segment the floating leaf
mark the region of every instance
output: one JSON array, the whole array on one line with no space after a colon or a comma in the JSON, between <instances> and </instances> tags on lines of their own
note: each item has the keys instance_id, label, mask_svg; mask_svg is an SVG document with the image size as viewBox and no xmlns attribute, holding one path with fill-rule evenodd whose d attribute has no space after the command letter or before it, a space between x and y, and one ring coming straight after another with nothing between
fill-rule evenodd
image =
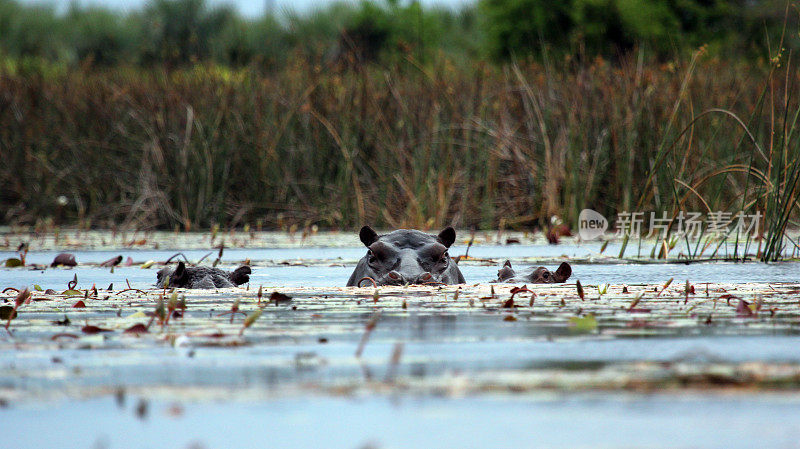
<instances>
[{"instance_id":1,"label":"floating leaf","mask_svg":"<svg viewBox=\"0 0 800 449\"><path fill-rule=\"evenodd\" d=\"M598 292L601 296L602 295L606 294L608 290L609 284L600 284L596 287L598 288Z\"/></svg>"},{"instance_id":2,"label":"floating leaf","mask_svg":"<svg viewBox=\"0 0 800 449\"><path fill-rule=\"evenodd\" d=\"M736 310L737 317L744 318L752 318L756 316L756 314L753 310L750 304L745 301L740 299L738 304Z\"/></svg>"},{"instance_id":3,"label":"floating leaf","mask_svg":"<svg viewBox=\"0 0 800 449\"><path fill-rule=\"evenodd\" d=\"M23 262L19 259L15 258L10 258L5 261L5 267L10 268L24 266Z\"/></svg>"},{"instance_id":4,"label":"floating leaf","mask_svg":"<svg viewBox=\"0 0 800 449\"><path fill-rule=\"evenodd\" d=\"M103 332L114 332L110 329L107 329L101 328L97 326L91 325L87 325L81 328L82 332L88 334L95 334Z\"/></svg>"},{"instance_id":5,"label":"floating leaf","mask_svg":"<svg viewBox=\"0 0 800 449\"><path fill-rule=\"evenodd\" d=\"M289 296L276 291L271 294L270 299L269 297L270 302L274 302L277 304L276 305L281 302L288 302L292 300L293 299Z\"/></svg>"},{"instance_id":6,"label":"floating leaf","mask_svg":"<svg viewBox=\"0 0 800 449\"><path fill-rule=\"evenodd\" d=\"M0 320L6 320L15 319L18 315L19 314L15 311L13 306L3 305L5 306L0 306Z\"/></svg>"},{"instance_id":7,"label":"floating leaf","mask_svg":"<svg viewBox=\"0 0 800 449\"><path fill-rule=\"evenodd\" d=\"M148 261L142 264L140 268L143 269L148 269L154 265L156 261L152 260L148 260Z\"/></svg>"},{"instance_id":8,"label":"floating leaf","mask_svg":"<svg viewBox=\"0 0 800 449\"><path fill-rule=\"evenodd\" d=\"M583 288L581 283L580 280L577 280L576 284L578 295L582 301L585 297Z\"/></svg>"},{"instance_id":9,"label":"floating leaf","mask_svg":"<svg viewBox=\"0 0 800 449\"><path fill-rule=\"evenodd\" d=\"M31 296L31 294L28 288L26 288L21 291L18 294L15 300L15 308L17 308L23 305Z\"/></svg>"},{"instance_id":10,"label":"floating leaf","mask_svg":"<svg viewBox=\"0 0 800 449\"><path fill-rule=\"evenodd\" d=\"M98 266L102 267L113 267L121 263L123 259L123 258L122 254L118 256L110 259L103 262Z\"/></svg>"},{"instance_id":11,"label":"floating leaf","mask_svg":"<svg viewBox=\"0 0 800 449\"><path fill-rule=\"evenodd\" d=\"M68 267L76 267L77 263L74 255L69 253L61 253L56 256L51 264L51 267L65 266Z\"/></svg>"},{"instance_id":12,"label":"floating leaf","mask_svg":"<svg viewBox=\"0 0 800 449\"><path fill-rule=\"evenodd\" d=\"M83 300L79 300L71 307L74 308L85 308L86 306Z\"/></svg>"},{"instance_id":13,"label":"floating leaf","mask_svg":"<svg viewBox=\"0 0 800 449\"><path fill-rule=\"evenodd\" d=\"M147 333L149 332L147 328L144 324L138 323L128 328L124 331L124 333L129 334L133 334L137 335Z\"/></svg>"},{"instance_id":14,"label":"floating leaf","mask_svg":"<svg viewBox=\"0 0 800 449\"><path fill-rule=\"evenodd\" d=\"M42 287L39 285L38 284L34 284L34 289L37 291L43 291Z\"/></svg>"},{"instance_id":15,"label":"floating leaf","mask_svg":"<svg viewBox=\"0 0 800 449\"><path fill-rule=\"evenodd\" d=\"M598 324L596 319L593 314L589 314L583 317L570 317L569 324L572 329L581 332L591 332L597 329Z\"/></svg>"},{"instance_id":16,"label":"floating leaf","mask_svg":"<svg viewBox=\"0 0 800 449\"><path fill-rule=\"evenodd\" d=\"M504 321L512 322L517 321L517 318L512 315L507 315L503 318L503 322Z\"/></svg>"},{"instance_id":17,"label":"floating leaf","mask_svg":"<svg viewBox=\"0 0 800 449\"><path fill-rule=\"evenodd\" d=\"M61 294L68 296L79 296L84 294L81 291L72 289L70 289L68 290L66 290Z\"/></svg>"}]
</instances>

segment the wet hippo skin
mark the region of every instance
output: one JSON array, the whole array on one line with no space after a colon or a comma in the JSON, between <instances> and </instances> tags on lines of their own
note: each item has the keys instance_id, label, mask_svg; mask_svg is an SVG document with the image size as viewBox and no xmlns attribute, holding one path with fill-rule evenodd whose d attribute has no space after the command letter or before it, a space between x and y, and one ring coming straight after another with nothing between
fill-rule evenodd
<instances>
[{"instance_id":1,"label":"wet hippo skin","mask_svg":"<svg viewBox=\"0 0 800 449\"><path fill-rule=\"evenodd\" d=\"M178 266L174 269L167 267L161 269L157 274L157 287L163 288L167 282L169 287L183 288L208 289L234 287L249 282L249 277L251 270L249 266L243 266L238 268L232 272L228 272L217 268L201 267L186 267L184 262L179 262Z\"/></svg>"},{"instance_id":2,"label":"wet hippo skin","mask_svg":"<svg viewBox=\"0 0 800 449\"><path fill-rule=\"evenodd\" d=\"M572 272L571 266L564 261L555 272L551 272L546 267L540 267L536 268L528 275L518 275L507 259L498 273L498 279L491 282L506 283L563 283L571 276Z\"/></svg>"},{"instance_id":3,"label":"wet hippo skin","mask_svg":"<svg viewBox=\"0 0 800 449\"><path fill-rule=\"evenodd\" d=\"M448 250L455 240L456 234L452 227L447 227L437 235L427 234L417 230L400 229L380 236L370 226L364 226L359 233L360 240L368 249L367 253L358 263L346 286L358 286L360 281L371 285L370 279L379 285L436 284L453 284L466 283L457 265L450 257Z\"/></svg>"}]
</instances>

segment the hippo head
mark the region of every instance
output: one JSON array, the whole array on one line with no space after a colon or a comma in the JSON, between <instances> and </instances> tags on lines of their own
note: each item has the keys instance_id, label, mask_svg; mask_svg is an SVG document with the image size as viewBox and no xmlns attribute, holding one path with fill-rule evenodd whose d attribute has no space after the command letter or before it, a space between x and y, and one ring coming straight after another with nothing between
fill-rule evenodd
<instances>
[{"instance_id":1,"label":"hippo head","mask_svg":"<svg viewBox=\"0 0 800 449\"><path fill-rule=\"evenodd\" d=\"M518 276L511 265L510 261L507 260L498 272L498 278L496 282L504 282L511 283L518 282L541 283L563 283L571 276L572 272L571 266L567 263L563 262L554 273L544 267L539 267L533 270L530 275Z\"/></svg>"},{"instance_id":2,"label":"hippo head","mask_svg":"<svg viewBox=\"0 0 800 449\"><path fill-rule=\"evenodd\" d=\"M163 286L167 276L169 277L168 285L171 287L182 288L187 286L190 280L184 262L179 262L177 267L173 270L172 268L166 267L163 268L157 272L157 286Z\"/></svg>"},{"instance_id":3,"label":"hippo head","mask_svg":"<svg viewBox=\"0 0 800 449\"><path fill-rule=\"evenodd\" d=\"M157 272L157 287L163 287L166 285L173 288L224 288L236 286L246 283L250 281L251 268L246 265L240 267L232 272L228 272L217 268L209 267L187 267L183 262L179 262L177 266L174 270L168 267L163 268ZM169 279L167 283L167 276Z\"/></svg>"},{"instance_id":4,"label":"hippo head","mask_svg":"<svg viewBox=\"0 0 800 449\"><path fill-rule=\"evenodd\" d=\"M349 286L358 286L360 280L369 277L379 285L396 285L438 283L450 284L465 283L464 278L457 265L449 256L448 249L455 242L456 233L452 227L447 227L437 235L431 235L415 230L400 229L380 236L369 226L364 226L359 233L360 239L368 249L367 253L358 263L347 284Z\"/></svg>"}]
</instances>

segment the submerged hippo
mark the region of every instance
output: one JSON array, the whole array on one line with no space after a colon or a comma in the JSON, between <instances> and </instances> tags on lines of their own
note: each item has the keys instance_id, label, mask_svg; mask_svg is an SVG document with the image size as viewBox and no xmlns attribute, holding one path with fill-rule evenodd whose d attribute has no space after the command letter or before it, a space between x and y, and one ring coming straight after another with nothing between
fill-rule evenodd
<instances>
[{"instance_id":1,"label":"submerged hippo","mask_svg":"<svg viewBox=\"0 0 800 449\"><path fill-rule=\"evenodd\" d=\"M207 289L234 287L249 282L249 277L251 270L249 266L241 266L232 272L228 272L217 268L201 267L186 267L184 262L180 262L174 270L168 267L163 268L157 272L157 287L163 288L168 276L168 287L186 288Z\"/></svg>"},{"instance_id":2,"label":"submerged hippo","mask_svg":"<svg viewBox=\"0 0 800 449\"><path fill-rule=\"evenodd\" d=\"M571 266L565 262L561 263L555 273L550 272L546 267L539 267L535 269L528 275L518 276L511 265L510 261L506 260L502 267L498 272L498 279L492 282L509 283L516 283L520 282L531 283L563 283L571 276L572 272Z\"/></svg>"},{"instance_id":3,"label":"submerged hippo","mask_svg":"<svg viewBox=\"0 0 800 449\"><path fill-rule=\"evenodd\" d=\"M368 249L367 253L358 263L346 286L358 286L360 281L370 277L377 285L396 285L437 283L450 284L466 283L457 265L449 256L448 249L455 241L456 233L452 227L447 227L437 235L426 234L420 231L400 229L380 236L369 226L364 226L359 233L360 240Z\"/></svg>"}]
</instances>

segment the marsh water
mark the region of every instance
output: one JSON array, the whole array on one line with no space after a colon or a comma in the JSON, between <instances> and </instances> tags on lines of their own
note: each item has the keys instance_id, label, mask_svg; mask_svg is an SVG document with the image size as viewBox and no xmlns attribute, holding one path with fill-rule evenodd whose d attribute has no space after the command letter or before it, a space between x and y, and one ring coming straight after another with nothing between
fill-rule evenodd
<instances>
[{"instance_id":1,"label":"marsh water","mask_svg":"<svg viewBox=\"0 0 800 449\"><path fill-rule=\"evenodd\" d=\"M755 364L783 367L800 366L800 321L796 312L782 305L774 316L748 320L720 312L711 326L692 313L672 311L653 317L651 326L616 315L616 306L596 310L598 331L576 333L557 306L517 314L512 322L498 309L454 307L452 290L384 289L381 294L398 300L386 307L360 358L352 356L375 309L368 305L374 289L341 289L364 247L226 248L220 266L229 269L248 259L254 270L249 286L235 294L252 301L256 289L292 291L295 306L267 307L245 344L210 344L188 331L176 340L123 338L108 333L82 337L73 344L50 343L44 324L67 315L79 319L68 303L38 310L28 326L21 326L0 352L0 420L16 433L2 447L38 447L56 438L60 447L426 447L518 447L522 445L553 447L651 447L798 447L800 432L800 396L791 389L784 392L647 389L645 393L614 387L622 378L666 378L663 366L681 366L683 370L735 370ZM598 246L562 245L476 245L460 265L469 284L485 283L495 277L499 264L508 258L519 268L555 265L566 257L572 260L573 276L562 290L540 290L541 297L569 297L578 278L596 296L596 284L662 285L666 282L721 285L756 284L761 291L797 283L799 263L612 263L600 257ZM63 289L77 274L78 288L149 289L154 285L156 268L138 268L145 261L164 261L177 250L116 249L71 251L81 265L72 269L0 268L0 286ZM185 320L209 320L230 306L232 293L193 291ZM99 323L132 313L119 303L87 307L80 319ZM93 265L120 254L136 264L111 270ZM27 263L47 265L58 251L31 251ZM189 261L198 261L213 248L181 251ZM0 260L16 255L12 252L0 252ZM182 323L172 333L181 334Z\"/></svg>"},{"instance_id":2,"label":"marsh water","mask_svg":"<svg viewBox=\"0 0 800 449\"><path fill-rule=\"evenodd\" d=\"M732 262L708 262L682 263L677 261L638 263L634 262L618 263L613 259L605 259L599 254L600 245L483 245L470 247L469 256L481 260L462 262L460 267L468 283L484 283L496 279L498 270L504 260L510 260L520 272L542 264L553 269L563 260L570 260L573 268L572 280L578 279L587 284L613 283L618 284L659 283L671 278L696 282L794 282L800 280L800 262L784 262L772 264ZM366 253L363 247L326 247L225 249L221 267L232 268L247 260L254 268L250 284L274 287L289 286L331 287L344 285L358 259ZM118 250L70 251L81 264L97 264L119 255L134 262L132 267L118 266L112 274L109 269L88 265L80 265L75 269L0 270L0 286L37 284L44 288L58 289L78 275L79 281L100 286L128 281L134 288L144 288L155 284L155 269L139 269L140 265L147 261L164 261L179 253L183 256L172 259L196 262L205 257L207 262L216 258L216 250L168 250L116 249ZM40 251L27 255L28 264L48 265L60 251ZM0 251L0 261L17 256L16 252ZM464 254L464 247L453 249L453 255ZM612 253L616 248L612 245L606 252Z\"/></svg>"}]
</instances>

